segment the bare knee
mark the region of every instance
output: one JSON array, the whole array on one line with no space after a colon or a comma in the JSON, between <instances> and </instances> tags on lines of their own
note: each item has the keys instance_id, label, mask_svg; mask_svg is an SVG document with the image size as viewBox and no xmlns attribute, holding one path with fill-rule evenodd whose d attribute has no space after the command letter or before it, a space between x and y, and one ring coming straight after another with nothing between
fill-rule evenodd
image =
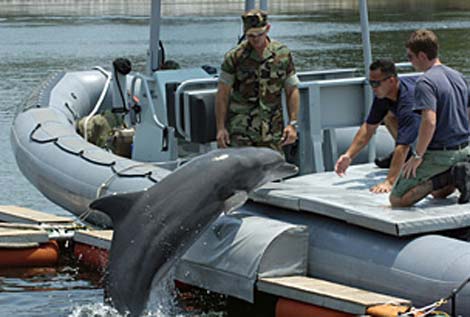
<instances>
[{"instance_id":1,"label":"bare knee","mask_svg":"<svg viewBox=\"0 0 470 317\"><path fill-rule=\"evenodd\" d=\"M392 195L390 195L389 198L390 203L393 208L406 207L410 206L414 203L412 202L408 202L406 198L404 198L405 196L400 197Z\"/></svg>"}]
</instances>

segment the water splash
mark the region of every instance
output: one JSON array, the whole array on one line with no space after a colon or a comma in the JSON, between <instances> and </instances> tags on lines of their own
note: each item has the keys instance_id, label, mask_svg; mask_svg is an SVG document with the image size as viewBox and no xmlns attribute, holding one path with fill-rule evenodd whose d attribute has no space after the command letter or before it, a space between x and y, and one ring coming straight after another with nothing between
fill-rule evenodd
<instances>
[{"instance_id":1,"label":"water splash","mask_svg":"<svg viewBox=\"0 0 470 317\"><path fill-rule=\"evenodd\" d=\"M113 308L102 303L96 303L80 306L74 307L72 312L67 317L87 317L91 316L98 317L118 317L122 316Z\"/></svg>"},{"instance_id":2,"label":"water splash","mask_svg":"<svg viewBox=\"0 0 470 317\"><path fill-rule=\"evenodd\" d=\"M174 272L170 272L165 279L158 283L153 283L151 293L147 305L146 312L141 316L148 317L178 317L189 316L178 305L176 290L174 286ZM103 303L94 303L73 307L72 313L69 314L68 317L87 317L91 316L96 317L124 317L127 315L122 315L114 308Z\"/></svg>"},{"instance_id":3,"label":"water splash","mask_svg":"<svg viewBox=\"0 0 470 317\"><path fill-rule=\"evenodd\" d=\"M175 275L174 270L171 270L164 279L157 283L153 282L152 284L152 288L147 305L147 313L145 316L149 317L178 316L183 316L183 311L178 306L176 290L174 284L174 277Z\"/></svg>"},{"instance_id":4,"label":"water splash","mask_svg":"<svg viewBox=\"0 0 470 317\"><path fill-rule=\"evenodd\" d=\"M91 317L89 316L98 317L125 317L128 315L121 315L118 311L111 307L103 303L93 303L95 304L90 304L74 307L72 313L69 314L68 317ZM184 317L180 314L169 313L166 309L156 308L146 312L141 316L146 317Z\"/></svg>"}]
</instances>

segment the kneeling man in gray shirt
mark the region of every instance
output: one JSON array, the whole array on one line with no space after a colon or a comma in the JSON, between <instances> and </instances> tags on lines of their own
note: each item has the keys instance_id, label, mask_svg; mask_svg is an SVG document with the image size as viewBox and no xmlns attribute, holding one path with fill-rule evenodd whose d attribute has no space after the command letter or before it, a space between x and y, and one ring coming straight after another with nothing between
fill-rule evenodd
<instances>
[{"instance_id":1,"label":"kneeling man in gray shirt","mask_svg":"<svg viewBox=\"0 0 470 317\"><path fill-rule=\"evenodd\" d=\"M442 64L438 57L438 43L437 36L431 31L422 29L412 33L406 44L408 58L415 69L425 73L417 80L415 92L416 111L421 112L421 121L416 148L416 154L406 162L391 192L390 201L393 207L402 207L411 206L431 193L436 198L444 198L454 192L457 186L461 194L458 203L465 203L469 201L470 195L470 163L466 162L470 156L469 138L470 134L468 114L467 109L469 102L469 89L467 83L462 74L453 69Z\"/></svg>"}]
</instances>

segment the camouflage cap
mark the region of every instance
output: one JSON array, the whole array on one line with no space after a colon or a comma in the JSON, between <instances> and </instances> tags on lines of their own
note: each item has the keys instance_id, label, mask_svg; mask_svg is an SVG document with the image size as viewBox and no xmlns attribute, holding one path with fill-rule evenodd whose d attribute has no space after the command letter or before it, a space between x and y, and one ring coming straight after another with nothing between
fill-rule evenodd
<instances>
[{"instance_id":1,"label":"camouflage cap","mask_svg":"<svg viewBox=\"0 0 470 317\"><path fill-rule=\"evenodd\" d=\"M242 17L244 28L244 34L258 34L266 31L268 27L267 12L257 9L253 9L244 13Z\"/></svg>"}]
</instances>

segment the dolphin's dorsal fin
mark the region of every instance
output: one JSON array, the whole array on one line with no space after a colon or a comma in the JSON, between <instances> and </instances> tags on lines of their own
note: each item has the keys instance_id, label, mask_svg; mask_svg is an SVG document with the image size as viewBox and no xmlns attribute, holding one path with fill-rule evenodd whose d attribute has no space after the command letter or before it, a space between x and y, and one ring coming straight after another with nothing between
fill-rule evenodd
<instances>
[{"instance_id":1,"label":"dolphin's dorsal fin","mask_svg":"<svg viewBox=\"0 0 470 317\"><path fill-rule=\"evenodd\" d=\"M128 212L142 196L147 191L141 191L137 192L134 192L122 194L115 194L103 197L98 199L94 201L90 204L90 208L101 211L105 213L110 216L114 224L118 223L126 216Z\"/></svg>"}]
</instances>

